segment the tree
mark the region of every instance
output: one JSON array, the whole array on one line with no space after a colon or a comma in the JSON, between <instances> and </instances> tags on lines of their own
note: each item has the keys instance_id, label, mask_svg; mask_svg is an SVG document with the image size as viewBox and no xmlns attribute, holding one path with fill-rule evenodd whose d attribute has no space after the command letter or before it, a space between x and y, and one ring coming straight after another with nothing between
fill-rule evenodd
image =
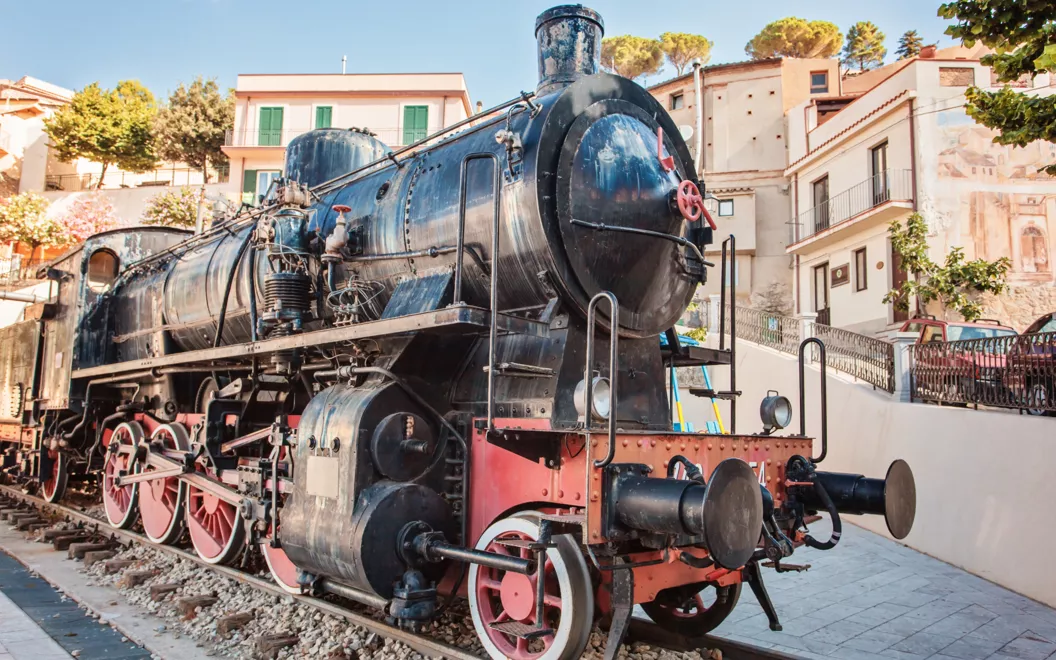
<instances>
[{"instance_id":1,"label":"tree","mask_svg":"<svg viewBox=\"0 0 1056 660\"><path fill-rule=\"evenodd\" d=\"M863 21L854 24L848 31L845 45L842 54L841 61L849 68L856 68L861 71L865 71L876 66L881 66L888 52L884 44L885 36L872 22Z\"/></svg>"},{"instance_id":2,"label":"tree","mask_svg":"<svg viewBox=\"0 0 1056 660\"><path fill-rule=\"evenodd\" d=\"M971 0L958 0L940 5L939 16L957 22L946 30L946 34L962 40L964 46L971 47L978 41L998 52L982 57L982 63L991 67L1001 83L1010 83L1026 76L1033 77L1044 72L1056 72L1056 4L1055 0L989 0L982 2ZM1056 97L1030 95L1016 92L1007 87L995 92L986 92L972 86L966 93L966 111L976 122L1000 132L993 142L1006 145L1025 146L1037 140L1056 141ZM1051 176L1056 176L1056 162L1043 169Z\"/></svg>"},{"instance_id":3,"label":"tree","mask_svg":"<svg viewBox=\"0 0 1056 660\"><path fill-rule=\"evenodd\" d=\"M82 157L102 164L102 170L97 187L101 185L107 169L112 164L130 172L144 172L154 167L157 159L154 152L151 125L156 109L152 93L136 81L120 81L115 90L104 90L95 82L75 94L70 104L61 109L45 122L45 130L52 141L60 161L69 162Z\"/></svg>"},{"instance_id":4,"label":"tree","mask_svg":"<svg viewBox=\"0 0 1056 660\"><path fill-rule=\"evenodd\" d=\"M804 58L830 58L839 52L843 36L836 25L827 21L809 21L795 17L787 17L773 22L764 27L745 47L746 54L753 59L758 60L779 57Z\"/></svg>"},{"instance_id":5,"label":"tree","mask_svg":"<svg viewBox=\"0 0 1056 660\"><path fill-rule=\"evenodd\" d=\"M899 45L896 54L899 60L912 58L919 55L923 46L923 41L916 30L908 30L899 38Z\"/></svg>"},{"instance_id":6,"label":"tree","mask_svg":"<svg viewBox=\"0 0 1056 660\"><path fill-rule=\"evenodd\" d=\"M27 192L0 201L0 240L24 243L30 247L30 262L32 262L37 248L61 245L68 242L62 226L47 214L49 201L35 193Z\"/></svg>"},{"instance_id":7,"label":"tree","mask_svg":"<svg viewBox=\"0 0 1056 660\"><path fill-rule=\"evenodd\" d=\"M143 224L161 226L194 229L196 224L197 208L200 196L196 190L189 188L182 188L178 191L172 190L153 196L148 200L142 216ZM203 218L207 217L208 212L203 209Z\"/></svg>"},{"instance_id":8,"label":"tree","mask_svg":"<svg viewBox=\"0 0 1056 660\"><path fill-rule=\"evenodd\" d=\"M900 255L902 268L913 277L887 293L883 299L883 303L891 303L901 311L908 311L910 297L916 296L918 310L933 302L938 302L944 310L956 310L967 322L975 321L981 316L983 307L970 296L981 293L1001 294L1006 288L1005 280L1012 261L1006 257L990 262L980 259L966 261L962 247L953 247L948 253L944 264L940 265L931 260L927 240L927 223L920 214L914 212L903 226L898 220L892 222L889 229L892 247Z\"/></svg>"},{"instance_id":9,"label":"tree","mask_svg":"<svg viewBox=\"0 0 1056 660\"><path fill-rule=\"evenodd\" d=\"M714 43L703 36L685 33L679 33L665 32L660 35L660 42L661 48L668 61L675 67L677 75L681 76L684 72L686 67L695 59L699 59L702 65L708 62L710 58L710 52Z\"/></svg>"},{"instance_id":10,"label":"tree","mask_svg":"<svg viewBox=\"0 0 1056 660\"><path fill-rule=\"evenodd\" d=\"M61 216L58 222L71 243L79 243L96 234L115 228L121 224L119 219L115 213L114 206L104 193L98 191L80 197L73 202L67 212Z\"/></svg>"},{"instance_id":11,"label":"tree","mask_svg":"<svg viewBox=\"0 0 1056 660\"><path fill-rule=\"evenodd\" d=\"M233 127L234 115L234 99L222 95L214 78L204 82L200 76L187 87L181 83L169 99L167 104L158 111L154 124L157 152L164 160L181 161L202 171L204 180L208 181L207 166L219 167L227 162L227 156L222 152L226 131Z\"/></svg>"},{"instance_id":12,"label":"tree","mask_svg":"<svg viewBox=\"0 0 1056 660\"><path fill-rule=\"evenodd\" d=\"M661 67L664 53L658 40L628 35L623 35L603 39L602 44L601 62L603 67L619 75L633 80L643 75L653 74L659 71Z\"/></svg>"}]
</instances>

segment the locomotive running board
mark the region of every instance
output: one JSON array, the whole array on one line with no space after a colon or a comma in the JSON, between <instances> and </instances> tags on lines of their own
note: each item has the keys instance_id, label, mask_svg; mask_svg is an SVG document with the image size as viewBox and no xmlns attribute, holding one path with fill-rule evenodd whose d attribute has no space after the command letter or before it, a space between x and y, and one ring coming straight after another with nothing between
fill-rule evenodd
<instances>
[{"instance_id":1,"label":"locomotive running board","mask_svg":"<svg viewBox=\"0 0 1056 660\"><path fill-rule=\"evenodd\" d=\"M490 314L488 310L470 306L457 306L434 311L362 323L343 327L312 331L284 337L173 354L75 370L70 377L79 379L113 375L162 367L203 363L266 355L285 350L315 346L322 346L356 340L414 332L432 331L439 332L487 332L490 326ZM499 313L497 323L499 332L544 337L549 335L549 324Z\"/></svg>"}]
</instances>

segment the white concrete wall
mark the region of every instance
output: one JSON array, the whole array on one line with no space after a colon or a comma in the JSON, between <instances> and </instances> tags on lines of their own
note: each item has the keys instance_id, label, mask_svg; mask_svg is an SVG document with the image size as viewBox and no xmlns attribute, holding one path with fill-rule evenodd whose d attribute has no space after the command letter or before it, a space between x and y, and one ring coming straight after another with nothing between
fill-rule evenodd
<instances>
[{"instance_id":1,"label":"white concrete wall","mask_svg":"<svg viewBox=\"0 0 1056 660\"><path fill-rule=\"evenodd\" d=\"M100 192L108 198L113 205L115 213L122 222L136 225L140 220L148 200L155 196L174 190L182 189L183 185L176 187L150 187L119 189L105 189ZM68 210L75 200L83 196L90 195L92 191L79 192L49 191L40 194L51 202L47 213L54 217L60 216ZM228 184L206 184L206 195L212 197L225 194L237 204L239 198L230 194ZM192 186L193 189L200 189L200 186Z\"/></svg>"},{"instance_id":2,"label":"white concrete wall","mask_svg":"<svg viewBox=\"0 0 1056 660\"><path fill-rule=\"evenodd\" d=\"M0 327L8 326L23 320L23 311L30 303L11 300L0 299ZM13 293L20 295L25 295L37 297L38 302L43 302L49 300L51 282L44 281L18 290Z\"/></svg>"},{"instance_id":3,"label":"white concrete wall","mask_svg":"<svg viewBox=\"0 0 1056 660\"><path fill-rule=\"evenodd\" d=\"M1048 549L1056 546L1056 528L1048 521L1049 486L1056 459L1056 420L1007 413L894 402L890 396L838 374L828 378L829 454L821 469L883 477L891 461L904 458L915 472L917 491L917 514L914 527L904 544L1049 605L1056 606L1056 576ZM792 427L797 434L799 429L796 358L744 342L737 342L737 388L743 392L739 406L738 433L759 432L758 403L771 388L789 397L796 412ZM814 368L807 375L807 434L816 437L819 432L819 374ZM700 428L712 417L710 401L682 394L687 419ZM854 523L884 535L888 534L882 517L847 517ZM720 389L728 388L728 369L711 368L713 384ZM729 423L728 403L721 403L724 420Z\"/></svg>"}]
</instances>

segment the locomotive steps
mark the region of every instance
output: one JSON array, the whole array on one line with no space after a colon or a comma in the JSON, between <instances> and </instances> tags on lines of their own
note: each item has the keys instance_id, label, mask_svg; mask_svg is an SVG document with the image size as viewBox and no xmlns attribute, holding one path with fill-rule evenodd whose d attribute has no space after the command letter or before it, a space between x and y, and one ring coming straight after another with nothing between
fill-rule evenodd
<instances>
[{"instance_id":1,"label":"locomotive steps","mask_svg":"<svg viewBox=\"0 0 1056 660\"><path fill-rule=\"evenodd\" d=\"M178 548L151 544L139 533L112 530L94 517L65 506L48 504L8 486L0 486L0 509L17 508L20 513L40 512L41 517L67 521L64 527L80 526L81 530L45 528L38 532L39 540L63 544L65 552L56 552L53 545L25 542L23 533L11 530L10 522L0 523L0 546L97 616L161 658L237 657L400 658L439 657L467 660L486 657L478 643L467 612L460 602L450 609L427 636L412 634L330 601L287 594L268 580L236 569L205 564L194 554ZM666 633L647 621L636 619L632 626L633 643L627 646L627 659L664 657L691 660L710 658L757 660L791 657L723 639L686 640ZM83 548L85 568L67 559L73 542L113 546L105 550ZM605 644L605 634L595 630L584 658L600 658Z\"/></svg>"}]
</instances>

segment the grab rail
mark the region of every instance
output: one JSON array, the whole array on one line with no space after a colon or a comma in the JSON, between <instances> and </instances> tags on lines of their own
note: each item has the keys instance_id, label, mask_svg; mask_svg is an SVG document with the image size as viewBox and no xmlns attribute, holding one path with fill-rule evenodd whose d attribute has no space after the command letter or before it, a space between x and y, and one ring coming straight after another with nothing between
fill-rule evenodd
<instances>
[{"instance_id":1,"label":"grab rail","mask_svg":"<svg viewBox=\"0 0 1056 660\"><path fill-rule=\"evenodd\" d=\"M820 384L821 412L821 452L819 456L811 459L812 463L817 464L823 461L827 454L827 396L826 385L827 381L826 366L826 353L825 344L819 339L815 337L810 337L801 342L799 350L799 387L800 409L800 437L806 437L805 371L805 350L809 344L816 344L819 351L820 373L821 377Z\"/></svg>"},{"instance_id":2,"label":"grab rail","mask_svg":"<svg viewBox=\"0 0 1056 660\"><path fill-rule=\"evenodd\" d=\"M593 389L592 366L594 359L594 333L598 303L605 299L610 303L610 342L608 432L608 446L606 458L594 462L595 467L605 467L613 461L615 452L617 380L618 372L618 348L619 304L615 295L607 291L601 291L592 298L587 308L587 329L584 389L585 443L589 447L593 405Z\"/></svg>"}]
</instances>

